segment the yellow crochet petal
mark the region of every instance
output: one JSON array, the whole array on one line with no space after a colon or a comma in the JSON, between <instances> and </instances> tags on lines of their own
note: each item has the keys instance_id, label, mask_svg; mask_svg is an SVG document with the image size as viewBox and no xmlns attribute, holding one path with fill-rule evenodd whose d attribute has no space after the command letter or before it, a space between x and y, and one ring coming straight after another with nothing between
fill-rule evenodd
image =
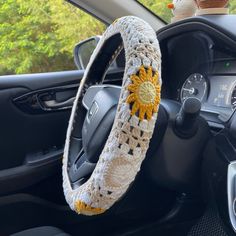
<instances>
[{"instance_id":1,"label":"yellow crochet petal","mask_svg":"<svg viewBox=\"0 0 236 236\"><path fill-rule=\"evenodd\" d=\"M145 107L140 107L139 113L139 117L141 121L144 120L145 112L146 112L144 108Z\"/></svg>"},{"instance_id":2,"label":"yellow crochet petal","mask_svg":"<svg viewBox=\"0 0 236 236\"><path fill-rule=\"evenodd\" d=\"M118 18L115 20L114 21L112 24L112 25L116 25L114 24L121 18Z\"/></svg>"},{"instance_id":3,"label":"yellow crochet petal","mask_svg":"<svg viewBox=\"0 0 236 236\"><path fill-rule=\"evenodd\" d=\"M153 71L152 73L152 68L153 67L149 66L147 72L147 76L148 80L152 81L150 80L152 80L152 75Z\"/></svg>"},{"instance_id":4,"label":"yellow crochet petal","mask_svg":"<svg viewBox=\"0 0 236 236\"><path fill-rule=\"evenodd\" d=\"M159 78L157 71L152 78L152 82L156 84L158 80L158 76Z\"/></svg>"},{"instance_id":5,"label":"yellow crochet petal","mask_svg":"<svg viewBox=\"0 0 236 236\"><path fill-rule=\"evenodd\" d=\"M101 214L105 212L105 209L100 208L96 208L92 207L81 201L77 201L75 204L75 211L80 214L91 215L96 215Z\"/></svg>"},{"instance_id":6,"label":"yellow crochet petal","mask_svg":"<svg viewBox=\"0 0 236 236\"><path fill-rule=\"evenodd\" d=\"M131 115L134 115L138 110L140 106L138 102L135 102L132 107Z\"/></svg>"},{"instance_id":7,"label":"yellow crochet petal","mask_svg":"<svg viewBox=\"0 0 236 236\"><path fill-rule=\"evenodd\" d=\"M139 79L143 82L147 80L147 75L146 70L143 65L142 67L141 65L139 72Z\"/></svg>"},{"instance_id":8,"label":"yellow crochet petal","mask_svg":"<svg viewBox=\"0 0 236 236\"><path fill-rule=\"evenodd\" d=\"M157 111L158 106L160 102L160 100L158 97L155 101L153 108L153 112L156 113Z\"/></svg>"},{"instance_id":9,"label":"yellow crochet petal","mask_svg":"<svg viewBox=\"0 0 236 236\"><path fill-rule=\"evenodd\" d=\"M135 101L136 101L136 95L133 93L129 95L126 101L127 103L131 103Z\"/></svg>"},{"instance_id":10,"label":"yellow crochet petal","mask_svg":"<svg viewBox=\"0 0 236 236\"><path fill-rule=\"evenodd\" d=\"M148 109L146 113L147 117L147 120L151 120L153 113L153 109L151 106L150 109Z\"/></svg>"},{"instance_id":11,"label":"yellow crochet petal","mask_svg":"<svg viewBox=\"0 0 236 236\"><path fill-rule=\"evenodd\" d=\"M133 75L129 78L131 78L132 82L136 84L140 84L141 83L140 79L137 75Z\"/></svg>"},{"instance_id":12,"label":"yellow crochet petal","mask_svg":"<svg viewBox=\"0 0 236 236\"><path fill-rule=\"evenodd\" d=\"M128 90L131 92L135 92L136 91L138 86L136 84L132 84L128 86Z\"/></svg>"},{"instance_id":13,"label":"yellow crochet petal","mask_svg":"<svg viewBox=\"0 0 236 236\"><path fill-rule=\"evenodd\" d=\"M153 108L153 112L156 113L157 113L158 104L157 106L156 104Z\"/></svg>"}]
</instances>

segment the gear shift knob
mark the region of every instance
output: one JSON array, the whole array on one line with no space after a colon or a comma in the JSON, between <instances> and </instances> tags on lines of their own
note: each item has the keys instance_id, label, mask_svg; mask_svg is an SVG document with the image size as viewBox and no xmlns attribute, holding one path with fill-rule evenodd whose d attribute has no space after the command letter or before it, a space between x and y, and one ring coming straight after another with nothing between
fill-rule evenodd
<instances>
[{"instance_id":1,"label":"gear shift knob","mask_svg":"<svg viewBox=\"0 0 236 236\"><path fill-rule=\"evenodd\" d=\"M199 99L195 98L189 98L184 101L180 110L176 117L175 125L175 129L180 136L185 137L189 137L193 136L196 132L198 127L197 123L197 119L200 113L201 107L201 103Z\"/></svg>"}]
</instances>

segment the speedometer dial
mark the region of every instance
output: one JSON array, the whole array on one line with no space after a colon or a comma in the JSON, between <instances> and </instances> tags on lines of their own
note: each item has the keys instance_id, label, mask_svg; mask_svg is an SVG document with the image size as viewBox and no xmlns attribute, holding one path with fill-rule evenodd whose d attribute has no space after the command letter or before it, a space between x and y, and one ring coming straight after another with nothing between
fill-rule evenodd
<instances>
[{"instance_id":1,"label":"speedometer dial","mask_svg":"<svg viewBox=\"0 0 236 236\"><path fill-rule=\"evenodd\" d=\"M206 78L205 80L204 76L198 73L194 73L196 74L192 74L185 82L182 87L181 92L181 100L182 102L188 98L192 97L197 98L202 102L205 98L206 97L208 88Z\"/></svg>"},{"instance_id":2,"label":"speedometer dial","mask_svg":"<svg viewBox=\"0 0 236 236\"><path fill-rule=\"evenodd\" d=\"M235 109L236 107L236 87L235 85L233 92L232 91L231 102L232 108Z\"/></svg>"}]
</instances>

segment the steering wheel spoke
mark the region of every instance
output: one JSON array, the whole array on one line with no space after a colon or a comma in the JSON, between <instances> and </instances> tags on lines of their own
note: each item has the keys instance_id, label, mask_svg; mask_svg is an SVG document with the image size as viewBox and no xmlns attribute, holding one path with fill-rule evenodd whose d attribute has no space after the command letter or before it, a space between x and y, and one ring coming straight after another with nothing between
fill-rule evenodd
<instances>
[{"instance_id":1,"label":"steering wheel spoke","mask_svg":"<svg viewBox=\"0 0 236 236\"><path fill-rule=\"evenodd\" d=\"M95 168L96 164L88 161L85 153L83 153L78 160L73 164L69 170L69 173L70 179L74 186L77 186L83 182L83 180L88 179L88 178L91 174Z\"/></svg>"},{"instance_id":2,"label":"steering wheel spoke","mask_svg":"<svg viewBox=\"0 0 236 236\"><path fill-rule=\"evenodd\" d=\"M82 133L83 147L86 154L88 160L93 163L96 163L105 144L112 127L115 116L117 106L119 99L120 92L121 88L119 87L106 86L102 87L100 85L100 90L96 94L92 100L92 102L90 106L83 124ZM96 90L96 86L93 86L91 90ZM85 96L86 99L86 93Z\"/></svg>"}]
</instances>

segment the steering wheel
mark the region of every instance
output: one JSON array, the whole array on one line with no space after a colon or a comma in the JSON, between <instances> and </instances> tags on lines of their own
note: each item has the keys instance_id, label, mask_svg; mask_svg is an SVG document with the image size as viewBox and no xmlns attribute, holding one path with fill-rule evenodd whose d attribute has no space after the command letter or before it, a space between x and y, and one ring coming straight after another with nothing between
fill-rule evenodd
<instances>
[{"instance_id":1,"label":"steering wheel","mask_svg":"<svg viewBox=\"0 0 236 236\"><path fill-rule=\"evenodd\" d=\"M63 187L66 200L72 210L80 214L91 215L101 214L107 210L124 195L136 176L146 155L155 125L160 102L161 82L161 55L159 45L154 30L144 21L136 17L127 16L117 20L107 28L91 57L80 84L76 98L73 106L68 128L63 161ZM123 79L122 87L103 84L103 79L110 64L124 47L125 52L126 64Z\"/></svg>"}]
</instances>

